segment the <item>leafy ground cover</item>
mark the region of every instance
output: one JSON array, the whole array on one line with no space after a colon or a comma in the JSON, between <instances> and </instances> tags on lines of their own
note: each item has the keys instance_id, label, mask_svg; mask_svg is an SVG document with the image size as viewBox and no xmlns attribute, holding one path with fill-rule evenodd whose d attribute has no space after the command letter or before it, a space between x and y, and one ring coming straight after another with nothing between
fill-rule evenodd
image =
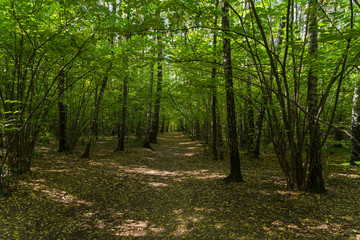
<instances>
[{"instance_id":1,"label":"leafy ground cover","mask_svg":"<svg viewBox=\"0 0 360 240\"><path fill-rule=\"evenodd\" d=\"M226 176L228 165L227 160L213 162L200 143L190 141L179 133L168 133L159 136L159 144L154 146L154 150L145 149L138 143L132 142L124 153L114 153L115 139L105 139L97 144L97 148L90 159L80 159L81 152L71 155L57 153L54 146L39 148L41 153L35 160L31 175L20 180L17 189L11 196L1 198L0 207L0 239L194 239L360 239L360 169L340 165L344 160L341 153L326 156L325 176L328 193L323 195L310 194L288 190L273 155L267 154L256 160L243 158L242 166L245 183L224 184L221 179Z\"/></svg>"}]
</instances>

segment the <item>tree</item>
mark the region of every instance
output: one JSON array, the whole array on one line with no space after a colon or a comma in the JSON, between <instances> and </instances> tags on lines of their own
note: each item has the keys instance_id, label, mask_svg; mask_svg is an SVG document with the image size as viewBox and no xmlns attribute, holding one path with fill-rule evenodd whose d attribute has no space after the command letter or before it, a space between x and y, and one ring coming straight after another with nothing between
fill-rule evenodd
<instances>
[{"instance_id":1,"label":"tree","mask_svg":"<svg viewBox=\"0 0 360 240\"><path fill-rule=\"evenodd\" d=\"M216 51L217 53L216 45L217 47L217 35L215 31L213 34L213 50L214 60L213 60L215 64L212 67L211 73L212 85L212 104L211 108L212 118L212 149L214 160L218 160L218 132L217 111L217 86L216 82L217 66L216 67L217 56ZM215 15L214 24L215 29L217 26L217 19L218 21L217 15ZM217 10L219 2L219 1L215 0L215 7Z\"/></svg>"},{"instance_id":2,"label":"tree","mask_svg":"<svg viewBox=\"0 0 360 240\"><path fill-rule=\"evenodd\" d=\"M151 61L150 66L149 86L148 99L147 107L146 120L146 134L144 143L144 147L147 148L151 148L150 142L151 132L151 118L152 102L153 88L154 70L154 63L152 62Z\"/></svg>"},{"instance_id":3,"label":"tree","mask_svg":"<svg viewBox=\"0 0 360 240\"><path fill-rule=\"evenodd\" d=\"M319 128L318 115L319 110L318 103L318 76L317 72L319 68L317 65L318 57L317 58L318 46L318 33L317 10L318 6L316 0L309 0L309 50L310 66L308 76L308 90L307 98L309 129L309 139L310 137L309 146L309 174L307 186L310 191L318 193L322 193L326 191L324 184L323 177L322 167L321 162L321 145Z\"/></svg>"},{"instance_id":4,"label":"tree","mask_svg":"<svg viewBox=\"0 0 360 240\"><path fill-rule=\"evenodd\" d=\"M61 72L59 76L59 85L58 89L59 93L58 107L59 117L59 143L58 152L64 152L69 150L67 140L67 108L64 102L65 102L65 77L63 72Z\"/></svg>"},{"instance_id":5,"label":"tree","mask_svg":"<svg viewBox=\"0 0 360 240\"><path fill-rule=\"evenodd\" d=\"M162 88L163 74L163 68L162 64L163 52L161 40L161 33L158 33L157 38L158 52L157 73L157 86L155 96L155 103L152 124L150 142L153 143L157 143L157 136L159 128L160 109L161 97Z\"/></svg>"},{"instance_id":6,"label":"tree","mask_svg":"<svg viewBox=\"0 0 360 240\"><path fill-rule=\"evenodd\" d=\"M107 84L109 76L109 72L111 71L112 67L112 62L110 62L108 68L107 68L101 84L101 86L98 97L95 103L95 107L89 133L88 139L87 141L85 150L82 156L84 158L89 158L90 156L91 147L93 143L98 122L100 110L101 103L103 99L103 97ZM111 42L112 46L113 42Z\"/></svg>"},{"instance_id":7,"label":"tree","mask_svg":"<svg viewBox=\"0 0 360 240\"><path fill-rule=\"evenodd\" d=\"M237 136L236 125L235 105L232 74L231 55L231 47L230 38L224 34L223 41L223 56L224 72L226 95L227 117L228 136L229 140L230 168L230 174L225 179L226 182L239 182L243 181L240 168L240 161ZM226 0L222 0L221 11L222 9L222 27L224 32L226 33L230 26L229 21L229 4Z\"/></svg>"},{"instance_id":8,"label":"tree","mask_svg":"<svg viewBox=\"0 0 360 240\"><path fill-rule=\"evenodd\" d=\"M356 85L354 89L353 100L352 114L351 123L351 133L352 137L351 142L351 155L350 164L353 165L358 165L355 163L360 161L360 143L359 145L360 137L360 100L359 96L360 92L358 85Z\"/></svg>"},{"instance_id":9,"label":"tree","mask_svg":"<svg viewBox=\"0 0 360 240\"><path fill-rule=\"evenodd\" d=\"M126 125L127 108L128 100L128 80L129 76L128 69L128 57L124 57L123 62L123 67L124 65L123 72L124 70L123 77L123 82L122 107L120 124L120 128L118 143L117 151L124 151L125 149L125 145ZM129 38L127 35L126 40L127 42Z\"/></svg>"}]
</instances>

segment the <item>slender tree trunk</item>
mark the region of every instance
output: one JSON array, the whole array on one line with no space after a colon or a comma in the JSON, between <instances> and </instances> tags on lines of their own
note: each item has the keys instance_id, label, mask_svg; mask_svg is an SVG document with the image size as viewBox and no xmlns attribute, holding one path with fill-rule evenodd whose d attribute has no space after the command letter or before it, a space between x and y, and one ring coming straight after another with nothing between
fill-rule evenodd
<instances>
[{"instance_id":1,"label":"slender tree trunk","mask_svg":"<svg viewBox=\"0 0 360 240\"><path fill-rule=\"evenodd\" d=\"M126 119L127 111L128 91L128 76L126 71L128 67L127 59L124 61L125 65L124 69L125 69L123 85L123 89L122 106L121 122L119 123L121 124L120 128L120 132L118 142L118 148L115 150L120 151L124 151L125 144L126 128Z\"/></svg>"},{"instance_id":2,"label":"slender tree trunk","mask_svg":"<svg viewBox=\"0 0 360 240\"><path fill-rule=\"evenodd\" d=\"M217 102L217 95L216 86L213 86L212 97L212 131L212 149L214 160L218 160L218 139L217 112L216 113L217 106L216 108ZM216 72L216 68L214 67L213 66L212 73L212 78L215 79Z\"/></svg>"},{"instance_id":3,"label":"slender tree trunk","mask_svg":"<svg viewBox=\"0 0 360 240\"><path fill-rule=\"evenodd\" d=\"M230 162L230 175L224 179L227 182L231 182L233 181L238 182L243 181L241 173L240 164L240 159L239 155L237 134L236 123L235 106L233 84L232 74L231 55L231 49L230 38L224 35L223 40L223 57L224 65L225 85L226 91L227 113L228 135L229 142ZM226 0L222 0L222 4L221 8L222 12L222 27L225 32L230 27L229 20L229 4Z\"/></svg>"},{"instance_id":4,"label":"slender tree trunk","mask_svg":"<svg viewBox=\"0 0 360 240\"><path fill-rule=\"evenodd\" d=\"M248 96L247 97L246 109L247 119L247 144L247 151L248 155L251 155L254 149L254 139L255 131L254 114L252 98L251 79L249 78L247 78L246 88Z\"/></svg>"},{"instance_id":5,"label":"slender tree trunk","mask_svg":"<svg viewBox=\"0 0 360 240\"><path fill-rule=\"evenodd\" d=\"M150 73L149 84L148 101L147 112L146 131L146 135L145 139L144 144L143 146L146 148L151 148L150 142L151 128L151 119L152 101L153 84L154 74L154 65L153 61L150 65Z\"/></svg>"},{"instance_id":6,"label":"slender tree trunk","mask_svg":"<svg viewBox=\"0 0 360 240\"><path fill-rule=\"evenodd\" d=\"M161 36L158 35L157 39L158 45L158 56L157 77L157 88L155 98L155 104L153 117L151 133L150 142L156 144L157 142L157 137L159 126L160 107L161 97L162 87L163 73L162 60L163 56L163 52L161 44Z\"/></svg>"},{"instance_id":7,"label":"slender tree trunk","mask_svg":"<svg viewBox=\"0 0 360 240\"><path fill-rule=\"evenodd\" d=\"M99 125L97 121L94 126L94 135L97 142L98 139L98 127ZM95 105L97 101L96 100L98 97L98 86L96 86L95 91Z\"/></svg>"},{"instance_id":8,"label":"slender tree trunk","mask_svg":"<svg viewBox=\"0 0 360 240\"><path fill-rule=\"evenodd\" d=\"M239 143L241 147L246 147L247 143L247 135L246 120L246 114L242 112L242 109L238 110L240 111L238 119L239 126L238 129L239 139ZM245 108L246 110L246 105Z\"/></svg>"},{"instance_id":9,"label":"slender tree trunk","mask_svg":"<svg viewBox=\"0 0 360 240\"><path fill-rule=\"evenodd\" d=\"M351 155L350 164L353 165L358 165L354 162L360 161L360 143L359 145L360 139L360 97L359 99L360 90L358 86L356 86L354 90L353 103L352 113L351 132L352 137L351 142Z\"/></svg>"},{"instance_id":10,"label":"slender tree trunk","mask_svg":"<svg viewBox=\"0 0 360 240\"><path fill-rule=\"evenodd\" d=\"M94 134L95 130L95 126L97 125L100 108L103 97L104 92L107 84L109 72L110 72L112 67L112 63L111 62L109 66L107 69L104 77L102 83L98 98L95 105L95 109L93 119L91 124L90 129L89 135L85 150L82 156L84 158L89 158L90 156L91 147L93 142Z\"/></svg>"},{"instance_id":11,"label":"slender tree trunk","mask_svg":"<svg viewBox=\"0 0 360 240\"><path fill-rule=\"evenodd\" d=\"M261 100L261 105L257 114L256 122L254 132L253 149L251 154L253 158L258 158L260 154L260 148L262 129L263 125L263 121L265 114L265 107L267 103L267 99L266 96L263 96Z\"/></svg>"},{"instance_id":12,"label":"slender tree trunk","mask_svg":"<svg viewBox=\"0 0 360 240\"><path fill-rule=\"evenodd\" d=\"M163 115L162 122L161 126L160 133L164 133L165 125L165 115Z\"/></svg>"},{"instance_id":13,"label":"slender tree trunk","mask_svg":"<svg viewBox=\"0 0 360 240\"><path fill-rule=\"evenodd\" d=\"M217 92L216 79L217 69L215 63L212 68L211 76L212 82L212 148L213 156L214 160L218 160L218 132L217 111ZM214 62L216 63L217 56L216 52L217 40L217 35L215 32L213 35L213 48ZM219 1L215 0L215 8L217 9L218 7ZM216 29L217 26L217 15L215 18L214 25Z\"/></svg>"},{"instance_id":14,"label":"slender tree trunk","mask_svg":"<svg viewBox=\"0 0 360 240\"><path fill-rule=\"evenodd\" d=\"M70 150L68 149L67 140L67 109L65 103L64 104L65 98L65 77L63 72L62 71L59 75L59 85L58 89L59 93L58 107L59 117L59 141L58 152L64 152Z\"/></svg>"},{"instance_id":15,"label":"slender tree trunk","mask_svg":"<svg viewBox=\"0 0 360 240\"><path fill-rule=\"evenodd\" d=\"M169 132L169 130L170 120L168 119L165 130L165 132Z\"/></svg>"},{"instance_id":16,"label":"slender tree trunk","mask_svg":"<svg viewBox=\"0 0 360 240\"><path fill-rule=\"evenodd\" d=\"M219 159L222 160L224 159L225 148L224 144L222 128L221 123L220 114L217 114L217 121L218 125L217 130L218 135L217 137L218 141L218 145Z\"/></svg>"},{"instance_id":17,"label":"slender tree trunk","mask_svg":"<svg viewBox=\"0 0 360 240\"><path fill-rule=\"evenodd\" d=\"M261 104L258 112L257 115L254 134L254 138L253 142L254 142L252 154L253 157L258 158L260 154L260 145L262 132L263 122L265 116L265 112L268 100L268 96L269 96L273 93L267 89L262 89L263 95L261 99ZM282 16L281 20L280 21L278 32L276 40L274 44L274 48L276 53L278 52L282 44L283 40L283 33L284 33L283 29L285 26L285 16ZM266 86L267 85L272 82L273 75L273 71L274 70L270 69L270 72Z\"/></svg>"},{"instance_id":18,"label":"slender tree trunk","mask_svg":"<svg viewBox=\"0 0 360 240\"><path fill-rule=\"evenodd\" d=\"M322 167L321 162L321 145L319 127L319 123L317 119L318 107L318 79L317 74L318 70L316 60L317 62L318 40L317 42L318 34L318 26L316 14L317 12L317 0L309 0L309 49L310 67L308 77L308 109L309 133L310 141L308 157L309 157L309 168L308 185L307 187L309 191L317 193L322 193L326 191L324 184L323 177Z\"/></svg>"}]
</instances>

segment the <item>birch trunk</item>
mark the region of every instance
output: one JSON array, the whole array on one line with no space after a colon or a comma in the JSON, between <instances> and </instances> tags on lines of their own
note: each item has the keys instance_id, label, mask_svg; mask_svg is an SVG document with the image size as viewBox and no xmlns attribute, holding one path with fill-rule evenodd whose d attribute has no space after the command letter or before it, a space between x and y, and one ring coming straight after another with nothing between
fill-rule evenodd
<instances>
[{"instance_id":1,"label":"birch trunk","mask_svg":"<svg viewBox=\"0 0 360 240\"><path fill-rule=\"evenodd\" d=\"M309 173L307 187L309 191L317 193L322 193L326 191L324 184L323 177L322 167L321 162L321 146L318 117L317 115L318 111L318 78L317 74L318 70L317 67L318 35L317 8L317 0L309 0L309 49L310 67L308 77L308 100L307 98L308 106L309 136L310 139L309 144L308 156L309 160Z\"/></svg>"}]
</instances>

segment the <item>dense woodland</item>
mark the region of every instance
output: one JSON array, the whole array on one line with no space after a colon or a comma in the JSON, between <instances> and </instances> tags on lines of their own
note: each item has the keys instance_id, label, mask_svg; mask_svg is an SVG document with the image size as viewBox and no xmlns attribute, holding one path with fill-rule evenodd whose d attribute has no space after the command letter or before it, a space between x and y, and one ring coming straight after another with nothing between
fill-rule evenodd
<instances>
[{"instance_id":1,"label":"dense woodland","mask_svg":"<svg viewBox=\"0 0 360 240\"><path fill-rule=\"evenodd\" d=\"M1 1L1 40L0 44L1 64L0 91L1 121L1 190L6 189L15 176L30 171L34 150L37 144L55 137L59 141L58 151L71 153L81 141L85 142L83 157L88 159L98 136L118 135L118 143L114 150L124 152L126 136L135 134L139 140L144 138L144 148L156 144L158 131L181 131L203 141L211 147L214 160L221 159L228 150L230 161L230 173L226 181L242 181L239 152L239 147L246 148L249 155L259 158L262 146L271 144L289 188L320 193L326 191L322 171L321 150L325 145L333 144L344 147L344 141L351 138L351 165L359 162L360 136L358 127L359 101L359 17L360 6L357 0L343 1L189 1Z\"/></svg>"},{"instance_id":2,"label":"dense woodland","mask_svg":"<svg viewBox=\"0 0 360 240\"><path fill-rule=\"evenodd\" d=\"M0 2L0 191L0 195L8 195L18 188L23 178L36 173L38 167L46 167L46 161L33 165L40 158L42 146L56 145L57 156L69 159L75 164L88 162L97 157L99 141L109 140L108 147L114 156L123 156L133 141L140 143L142 150L161 151L158 133L181 132L195 142L200 141L212 160L205 164L216 166L225 161L228 171L222 180L226 183L247 181L246 176L258 166L256 162L268 161L271 153L271 165L280 172L287 189L300 193L324 193L328 191L324 165L325 149L341 149L345 153L338 164L353 166L360 165L360 67L360 5L358 0L250 0L246 1L224 0L99 0L79 1L57 0L37 0L17 1L5 0ZM246 159L246 173L242 172L244 159Z\"/></svg>"},{"instance_id":3,"label":"dense woodland","mask_svg":"<svg viewBox=\"0 0 360 240\"><path fill-rule=\"evenodd\" d=\"M328 146L348 148L352 155L343 161L354 165L359 164L360 118L359 80L360 34L360 6L358 0L340 1L294 1L220 1L216 0L168 1L126 0L110 1L5 1L1 1L0 81L1 193L8 191L19 176L30 171L37 146L52 139L57 139L59 152L73 153L75 148L82 146L82 158L89 158L99 136L116 136L118 140L113 151L121 152L126 150L126 139L134 134L146 149L157 143L158 132L180 131L194 139L203 141L211 150L214 161L225 157L230 160L230 173L224 180L228 182L242 182L239 148L254 158L261 157L262 149L271 146L289 189L322 193L326 191L322 166L322 150Z\"/></svg>"}]
</instances>

